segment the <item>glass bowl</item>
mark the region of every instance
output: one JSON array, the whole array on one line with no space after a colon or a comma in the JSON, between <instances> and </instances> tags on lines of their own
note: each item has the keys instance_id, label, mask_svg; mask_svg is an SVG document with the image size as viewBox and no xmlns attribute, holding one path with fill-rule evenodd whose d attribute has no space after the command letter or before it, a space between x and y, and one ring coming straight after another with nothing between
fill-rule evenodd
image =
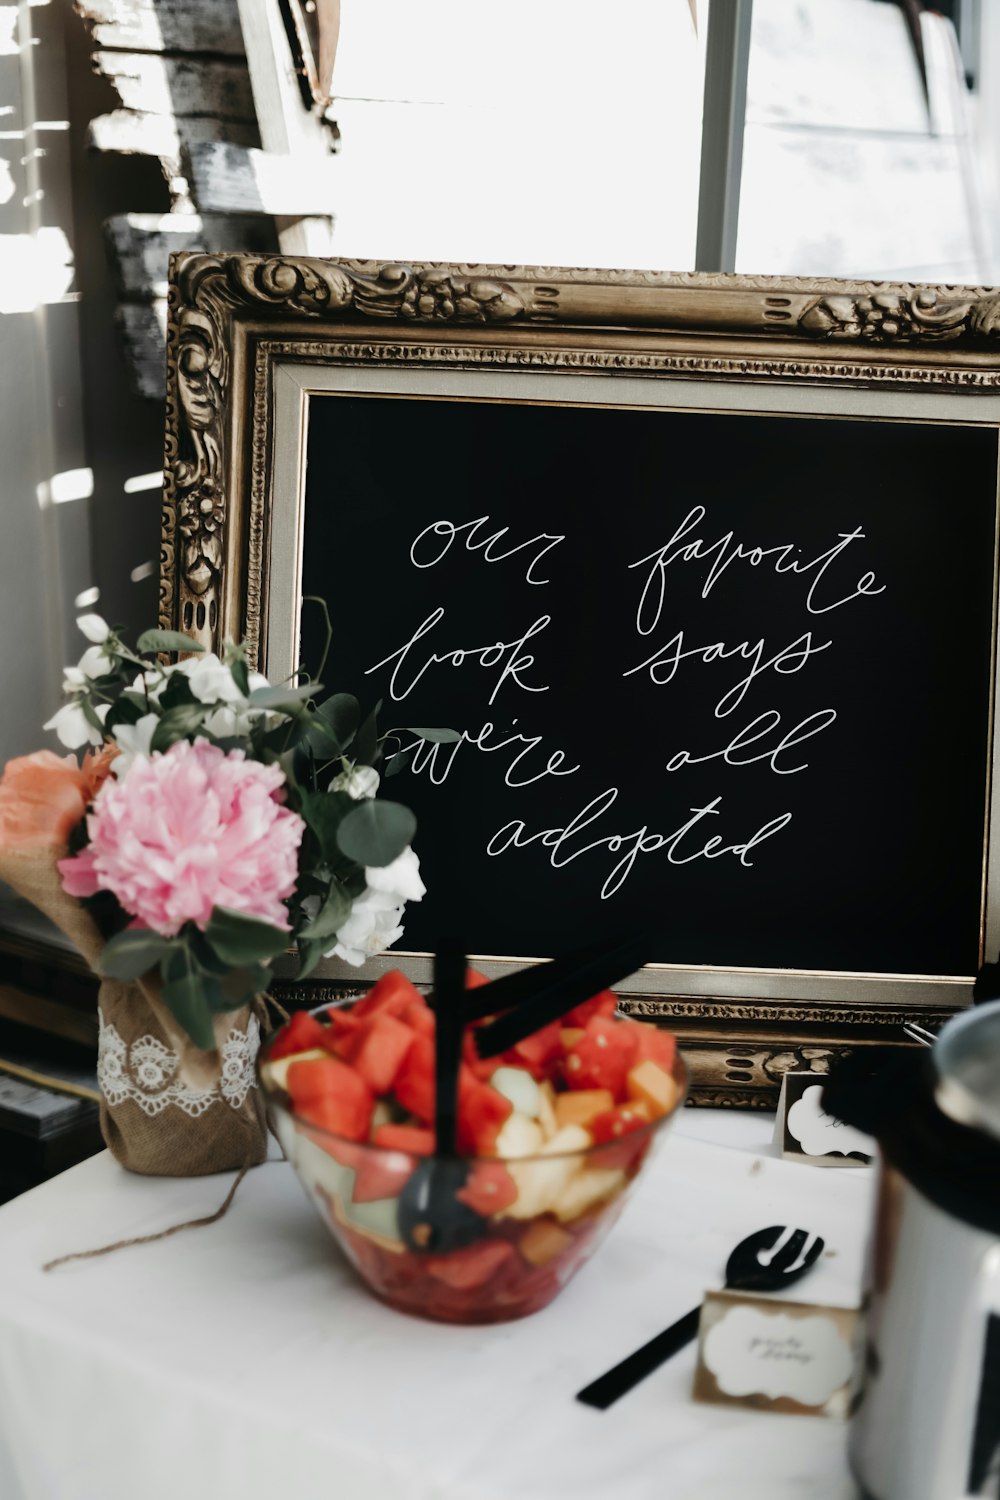
<instances>
[{"instance_id":1,"label":"glass bowl","mask_svg":"<svg viewBox=\"0 0 1000 1500\"><path fill-rule=\"evenodd\" d=\"M521 1156L432 1157L351 1140L327 1131L296 1114L288 1093L267 1080L268 1043L258 1058L258 1077L273 1132L331 1235L370 1291L395 1309L426 1318L455 1323L487 1324L522 1318L547 1306L593 1253L619 1217L628 1195L686 1096L687 1074L679 1052L672 1067L677 1096L669 1113L614 1140L577 1150ZM444 1225L444 1239L423 1249L420 1216L429 1194L433 1195L435 1222ZM324 1005L312 1013L320 1020L332 1007Z\"/></svg>"}]
</instances>

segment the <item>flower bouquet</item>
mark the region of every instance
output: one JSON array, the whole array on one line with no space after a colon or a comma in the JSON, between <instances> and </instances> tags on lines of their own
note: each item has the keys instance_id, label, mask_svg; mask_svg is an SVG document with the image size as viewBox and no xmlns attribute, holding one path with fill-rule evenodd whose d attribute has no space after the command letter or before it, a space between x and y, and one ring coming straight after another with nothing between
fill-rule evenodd
<instances>
[{"instance_id":1,"label":"flower bouquet","mask_svg":"<svg viewBox=\"0 0 1000 1500\"><path fill-rule=\"evenodd\" d=\"M116 1158L133 1171L162 1175L193 1175L253 1164L266 1155L266 1129L253 1071L271 962L295 943L303 976L326 954L358 965L399 939L405 902L423 897L411 810L377 796L393 733L379 733L376 707L366 716L348 693L321 698L318 682L276 687L249 667L242 647L228 645L220 659L183 634L149 630L133 649L96 614L77 621L90 646L63 681L68 701L45 726L83 760L43 750L9 762L0 781L0 877L58 925L100 977L98 1069L103 1137ZM455 731L408 730L411 735L450 742Z\"/></svg>"}]
</instances>

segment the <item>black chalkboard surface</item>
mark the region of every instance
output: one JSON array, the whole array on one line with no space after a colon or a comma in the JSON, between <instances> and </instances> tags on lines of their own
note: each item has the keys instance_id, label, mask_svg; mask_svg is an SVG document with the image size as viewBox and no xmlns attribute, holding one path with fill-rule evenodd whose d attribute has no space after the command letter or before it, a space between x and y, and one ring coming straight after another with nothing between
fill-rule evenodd
<instances>
[{"instance_id":1,"label":"black chalkboard surface","mask_svg":"<svg viewBox=\"0 0 1000 1500\"><path fill-rule=\"evenodd\" d=\"M549 956L654 914L662 929L662 963L882 973L972 976L979 960L989 724L993 576L996 545L996 431L944 425L332 395L311 399L302 592L327 598L337 634L324 680L368 703L383 697L382 726L447 725L466 732L464 742L423 753L384 790L415 808L426 900L408 908L402 949L427 951L445 929L480 955ZM321 651L322 623L305 605L301 657L314 667Z\"/></svg>"}]
</instances>

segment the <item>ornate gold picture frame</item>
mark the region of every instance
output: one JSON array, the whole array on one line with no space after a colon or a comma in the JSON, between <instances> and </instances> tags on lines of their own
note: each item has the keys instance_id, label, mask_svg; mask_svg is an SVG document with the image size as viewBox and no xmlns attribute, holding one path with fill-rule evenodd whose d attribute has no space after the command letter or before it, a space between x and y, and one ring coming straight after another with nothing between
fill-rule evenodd
<instances>
[{"instance_id":1,"label":"ornate gold picture frame","mask_svg":"<svg viewBox=\"0 0 1000 1500\"><path fill-rule=\"evenodd\" d=\"M303 586L306 471L310 413L325 398L463 403L687 414L740 421L747 417L811 423L798 478L805 508L813 486L839 484L848 495L861 474L848 424L877 424L898 443L904 431L979 432L976 504L984 520L967 549L976 559L980 626L969 650L984 664L972 790L980 853L962 874L978 891L978 942L967 943L968 961L947 971L741 963L650 965L622 996L632 1012L664 1020L682 1036L698 1103L772 1105L784 1070L824 1071L843 1048L903 1041L902 1023L916 1016L930 1025L969 1001L976 967L1000 947L999 840L992 833L996 632L996 435L1000 427L1000 292L980 289L643 272L424 265L188 254L173 260L168 347L167 425L160 620L216 648L226 638L244 638L259 667L277 681L297 667ZM428 955L403 949L365 967L363 981L397 962L419 980L429 975ZM356 973L330 961L309 984L317 1001ZM949 494L941 493L943 516L963 501L964 463L948 459ZM536 953L478 954L479 965L493 974ZM717 445L704 464L726 463ZM895 497L905 518L907 494Z\"/></svg>"}]
</instances>

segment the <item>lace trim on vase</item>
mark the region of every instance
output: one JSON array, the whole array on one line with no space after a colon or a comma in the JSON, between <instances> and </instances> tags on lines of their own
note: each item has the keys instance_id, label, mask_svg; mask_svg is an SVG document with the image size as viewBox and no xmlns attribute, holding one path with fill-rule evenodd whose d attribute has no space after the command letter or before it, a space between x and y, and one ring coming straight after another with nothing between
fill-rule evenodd
<instances>
[{"instance_id":1,"label":"lace trim on vase","mask_svg":"<svg viewBox=\"0 0 1000 1500\"><path fill-rule=\"evenodd\" d=\"M251 1015L245 1032L232 1028L221 1047L221 1069L218 1083L208 1090L194 1090L179 1078L180 1055L151 1034L143 1035L127 1045L114 1024L106 1022L98 1006L99 1034L97 1073L99 1086L108 1105L114 1108L130 1098L147 1116L154 1117L173 1105L192 1118L198 1118L219 1100L236 1110L242 1106L250 1089L256 1087L254 1065L260 1042L259 1022Z\"/></svg>"}]
</instances>

